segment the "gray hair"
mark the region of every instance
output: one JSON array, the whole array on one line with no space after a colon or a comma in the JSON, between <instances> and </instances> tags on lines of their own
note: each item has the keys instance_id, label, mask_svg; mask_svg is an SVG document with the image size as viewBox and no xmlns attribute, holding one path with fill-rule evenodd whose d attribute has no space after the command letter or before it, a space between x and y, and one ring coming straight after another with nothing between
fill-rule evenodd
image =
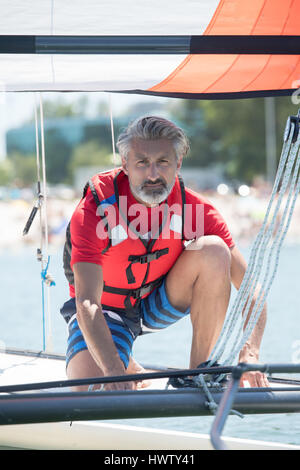
<instances>
[{"instance_id":1,"label":"gray hair","mask_svg":"<svg viewBox=\"0 0 300 470\"><path fill-rule=\"evenodd\" d=\"M146 116L137 119L129 124L128 126L119 136L116 144L120 155L127 160L130 149L132 139L137 138L148 140L156 140L161 138L165 138L171 140L173 144L177 159L181 156L185 156L189 150L189 142L187 137L181 128L177 127L174 123L164 118L153 116Z\"/></svg>"}]
</instances>

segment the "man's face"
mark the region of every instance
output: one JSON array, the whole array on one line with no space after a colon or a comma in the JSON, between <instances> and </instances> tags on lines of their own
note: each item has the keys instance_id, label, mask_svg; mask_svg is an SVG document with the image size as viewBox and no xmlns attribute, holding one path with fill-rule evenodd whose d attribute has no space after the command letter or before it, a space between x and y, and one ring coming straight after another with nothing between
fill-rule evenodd
<instances>
[{"instance_id":1,"label":"man's face","mask_svg":"<svg viewBox=\"0 0 300 470\"><path fill-rule=\"evenodd\" d=\"M134 139L131 144L131 149L128 155L127 161L122 157L122 164L124 172L128 175L129 182L132 193L137 200L147 206L151 206L158 205L167 198L173 187L176 175L181 166L182 161L182 157L177 160L174 148L172 142L167 139L163 138L156 140L150 140Z\"/></svg>"}]
</instances>

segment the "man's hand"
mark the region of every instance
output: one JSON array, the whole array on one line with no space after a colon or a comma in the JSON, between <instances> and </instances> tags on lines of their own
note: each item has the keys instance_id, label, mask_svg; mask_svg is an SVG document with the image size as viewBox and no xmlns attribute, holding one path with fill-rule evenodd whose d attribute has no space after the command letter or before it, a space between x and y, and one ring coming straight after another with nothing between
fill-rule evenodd
<instances>
[{"instance_id":1,"label":"man's hand","mask_svg":"<svg viewBox=\"0 0 300 470\"><path fill-rule=\"evenodd\" d=\"M252 371L248 372L245 372L242 377L240 381L240 387L269 387L270 385L265 374L260 372L261 371Z\"/></svg>"},{"instance_id":2,"label":"man's hand","mask_svg":"<svg viewBox=\"0 0 300 470\"><path fill-rule=\"evenodd\" d=\"M103 390L108 391L118 391L131 390L135 390L137 389L136 384L135 382L114 382L106 384L105 385L103 389Z\"/></svg>"},{"instance_id":3,"label":"man's hand","mask_svg":"<svg viewBox=\"0 0 300 470\"><path fill-rule=\"evenodd\" d=\"M137 382L134 382L131 381L127 382L114 382L108 383L104 385L104 390L107 391L113 391L132 390L136 390L137 388ZM123 370L111 370L108 376L107 374L106 377L113 376L119 376L126 375L125 369Z\"/></svg>"},{"instance_id":4,"label":"man's hand","mask_svg":"<svg viewBox=\"0 0 300 470\"><path fill-rule=\"evenodd\" d=\"M147 380L143 381L142 379L138 381L130 382L123 382L107 384L104 386L104 390L136 390L146 388L151 385L151 381ZM140 374L148 372L138 363L135 360L131 355L128 367L126 370L126 374ZM112 374L111 372L109 375L125 375L125 371L120 371L122 372Z\"/></svg>"},{"instance_id":5,"label":"man's hand","mask_svg":"<svg viewBox=\"0 0 300 470\"><path fill-rule=\"evenodd\" d=\"M92 388L92 390L96 390L115 391L132 390L136 390L141 387L139 387L139 383L134 381L122 382L110 382L103 385L101 384L95 384ZM118 369L110 370L108 374L103 375L107 378L110 377L122 376L126 376L126 373L124 368L121 369L117 368ZM127 369L127 373L128 375L128 371Z\"/></svg>"},{"instance_id":6,"label":"man's hand","mask_svg":"<svg viewBox=\"0 0 300 470\"><path fill-rule=\"evenodd\" d=\"M240 387L270 387L266 374L259 371L248 371L243 374L240 381ZM240 354L239 358L239 362L243 363L254 364L258 364L259 362L258 357L258 353L254 353L249 350L249 347L246 343L244 350Z\"/></svg>"}]
</instances>

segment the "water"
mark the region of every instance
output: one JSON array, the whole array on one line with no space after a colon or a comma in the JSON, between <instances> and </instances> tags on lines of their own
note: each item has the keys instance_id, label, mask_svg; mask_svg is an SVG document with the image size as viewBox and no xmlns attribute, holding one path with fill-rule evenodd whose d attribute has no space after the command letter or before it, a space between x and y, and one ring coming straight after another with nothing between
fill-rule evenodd
<instances>
[{"instance_id":1,"label":"water","mask_svg":"<svg viewBox=\"0 0 300 470\"><path fill-rule=\"evenodd\" d=\"M42 350L43 345L42 311L40 265L36 260L34 246L13 251L0 252L0 285L1 301L0 322L1 326L0 341L8 347ZM282 249L279 268L268 299L268 320L261 348L261 362L300 362L299 289L300 245L286 245ZM189 362L189 354L191 339L190 319L186 318L166 330L137 339L134 349L134 357L142 363L164 365L176 367L187 367ZM223 434L234 437L260 439L300 445L300 417L296 414L278 415L246 415L243 419L230 415ZM54 352L64 353L67 336L65 324L59 313L59 308L68 297L68 287L62 269L62 251L59 249L51 253L49 272L55 277L56 286L51 288L51 304ZM156 427L191 432L208 433L214 417L192 417L190 418L166 418L142 420L125 420L127 424ZM249 247L241 249L247 258L249 252Z\"/></svg>"}]
</instances>

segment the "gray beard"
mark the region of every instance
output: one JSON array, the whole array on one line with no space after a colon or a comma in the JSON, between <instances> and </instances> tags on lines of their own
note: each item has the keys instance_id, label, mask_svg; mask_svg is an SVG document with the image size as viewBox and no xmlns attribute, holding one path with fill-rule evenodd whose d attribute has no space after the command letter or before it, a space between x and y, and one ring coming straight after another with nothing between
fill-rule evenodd
<instances>
[{"instance_id":1,"label":"gray beard","mask_svg":"<svg viewBox=\"0 0 300 470\"><path fill-rule=\"evenodd\" d=\"M149 189L145 190L142 185L135 187L133 187L130 180L129 181L131 191L135 198L137 198L147 204L155 204L157 205L166 200L168 196L172 190L175 183L175 176L172 183L163 187L160 189L155 189L151 190Z\"/></svg>"}]
</instances>

